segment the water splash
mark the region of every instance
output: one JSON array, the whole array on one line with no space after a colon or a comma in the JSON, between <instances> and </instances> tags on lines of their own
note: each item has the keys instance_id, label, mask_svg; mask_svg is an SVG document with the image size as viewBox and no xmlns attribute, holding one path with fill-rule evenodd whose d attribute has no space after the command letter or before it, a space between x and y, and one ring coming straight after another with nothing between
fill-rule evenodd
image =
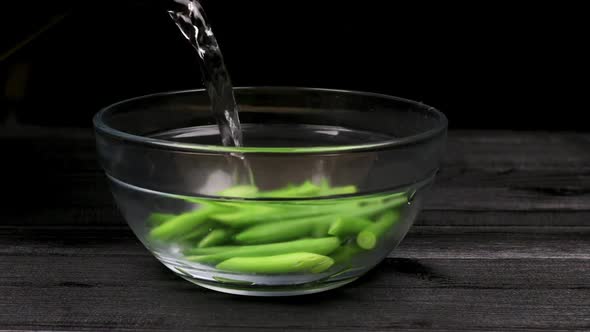
<instances>
[{"instance_id":1,"label":"water splash","mask_svg":"<svg viewBox=\"0 0 590 332\"><path fill-rule=\"evenodd\" d=\"M233 88L229 74L226 68L220 48L206 17L203 8L197 0L177 0L178 6L173 10L169 10L168 13L184 36L198 53L200 60L200 65L204 83L209 95L213 114L218 124L223 146L242 146L243 142L238 107L233 92Z\"/></svg>"}]
</instances>

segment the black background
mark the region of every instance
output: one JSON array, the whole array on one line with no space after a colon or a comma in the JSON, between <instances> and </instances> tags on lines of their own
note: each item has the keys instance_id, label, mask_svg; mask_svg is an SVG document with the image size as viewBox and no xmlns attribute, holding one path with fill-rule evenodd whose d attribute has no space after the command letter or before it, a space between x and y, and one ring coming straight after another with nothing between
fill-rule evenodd
<instances>
[{"instance_id":1,"label":"black background","mask_svg":"<svg viewBox=\"0 0 590 332\"><path fill-rule=\"evenodd\" d=\"M449 116L451 128L475 128L553 130L584 130L588 127L584 119L588 86L587 20L581 8L530 3L493 2L432 4L427 2L359 1L352 3L341 1L254 1L204 0L203 4L225 55L226 63L236 86L272 85L303 86L360 90L390 94L424 102L440 109ZM90 127L92 115L102 107L124 98L160 91L202 87L195 54L160 7L163 2L148 1L99 2L25 1L2 4L2 55L33 34L53 19L58 22L0 62L0 84L4 85L1 115L2 121L29 125Z\"/></svg>"}]
</instances>

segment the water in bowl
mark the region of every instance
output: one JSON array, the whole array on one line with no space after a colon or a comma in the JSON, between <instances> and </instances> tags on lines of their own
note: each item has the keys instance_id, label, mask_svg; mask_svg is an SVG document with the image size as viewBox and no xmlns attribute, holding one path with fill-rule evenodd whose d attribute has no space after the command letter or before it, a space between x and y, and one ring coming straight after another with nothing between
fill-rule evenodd
<instances>
[{"instance_id":1,"label":"water in bowl","mask_svg":"<svg viewBox=\"0 0 590 332\"><path fill-rule=\"evenodd\" d=\"M332 184L332 179L319 173L318 178L292 183L289 187L276 188L247 184L223 189L216 195L200 196L171 192L160 192L134 186L111 178L113 192L126 219L143 244L162 262L173 271L184 278L200 285L225 292L254 295L292 295L323 291L351 281L371 268L380 261L402 240L418 210L421 196L417 186L384 192L359 194L357 187L341 182ZM254 145L284 147L352 145L383 140L383 135L331 126L301 125L262 125L244 124L243 136ZM213 144L219 140L219 131L215 125L177 129L153 135L157 138L186 143ZM257 183L265 183L259 174Z\"/></svg>"},{"instance_id":2,"label":"water in bowl","mask_svg":"<svg viewBox=\"0 0 590 332\"><path fill-rule=\"evenodd\" d=\"M375 143L394 138L381 133L349 129L342 127L323 125L299 124L246 124L242 125L243 136L248 142L250 147L307 147L340 146ZM209 145L218 145L221 135L218 126L200 126L196 127L181 128L151 135L152 137L165 140L186 143L191 143Z\"/></svg>"}]
</instances>

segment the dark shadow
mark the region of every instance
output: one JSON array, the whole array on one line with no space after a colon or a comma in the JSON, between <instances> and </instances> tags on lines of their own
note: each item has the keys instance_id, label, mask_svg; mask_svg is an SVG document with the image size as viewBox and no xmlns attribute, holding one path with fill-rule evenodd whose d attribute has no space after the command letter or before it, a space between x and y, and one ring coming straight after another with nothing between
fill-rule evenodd
<instances>
[{"instance_id":1,"label":"dark shadow","mask_svg":"<svg viewBox=\"0 0 590 332\"><path fill-rule=\"evenodd\" d=\"M424 280L435 281L440 281L448 279L448 277L441 274L428 265L422 264L418 259L400 258L388 258L381 263L377 268L372 271L372 273L385 273L389 274L394 273L404 274L403 275L416 277Z\"/></svg>"}]
</instances>

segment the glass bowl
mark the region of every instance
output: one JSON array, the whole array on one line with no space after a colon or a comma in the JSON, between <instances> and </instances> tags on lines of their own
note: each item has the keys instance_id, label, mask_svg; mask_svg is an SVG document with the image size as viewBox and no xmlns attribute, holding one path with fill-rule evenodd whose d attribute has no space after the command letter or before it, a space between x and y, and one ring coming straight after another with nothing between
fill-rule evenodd
<instances>
[{"instance_id":1,"label":"glass bowl","mask_svg":"<svg viewBox=\"0 0 590 332\"><path fill-rule=\"evenodd\" d=\"M262 296L300 295L328 290L353 281L384 259L402 240L419 212L424 192L434 179L442 157L446 139L447 121L443 113L421 103L380 94L305 88L235 88L246 147L223 147L210 109L207 91L197 90L155 94L123 101L101 110L94 119L98 155L110 183L116 203L132 230L151 253L174 273L200 286L228 293Z\"/></svg>"}]
</instances>

